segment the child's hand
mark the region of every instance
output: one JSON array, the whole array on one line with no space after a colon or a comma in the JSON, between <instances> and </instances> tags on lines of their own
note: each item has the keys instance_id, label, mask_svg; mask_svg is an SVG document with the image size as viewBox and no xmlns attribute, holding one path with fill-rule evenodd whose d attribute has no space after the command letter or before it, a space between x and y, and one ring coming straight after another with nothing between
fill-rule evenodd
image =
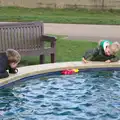
<instances>
[{"instance_id":1,"label":"child's hand","mask_svg":"<svg viewBox=\"0 0 120 120\"><path fill-rule=\"evenodd\" d=\"M86 59L82 58L82 60L84 63L88 63L88 61Z\"/></svg>"},{"instance_id":2,"label":"child's hand","mask_svg":"<svg viewBox=\"0 0 120 120\"><path fill-rule=\"evenodd\" d=\"M9 64L11 68L15 69L17 67L18 63L13 62Z\"/></svg>"},{"instance_id":3,"label":"child's hand","mask_svg":"<svg viewBox=\"0 0 120 120\"><path fill-rule=\"evenodd\" d=\"M104 62L109 63L111 62L111 60L107 60Z\"/></svg>"}]
</instances>

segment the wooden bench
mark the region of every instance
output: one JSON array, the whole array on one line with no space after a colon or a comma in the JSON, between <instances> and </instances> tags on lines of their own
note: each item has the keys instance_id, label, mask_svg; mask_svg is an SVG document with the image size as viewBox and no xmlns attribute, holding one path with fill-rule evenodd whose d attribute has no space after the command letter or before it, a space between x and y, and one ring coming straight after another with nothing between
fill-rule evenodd
<instances>
[{"instance_id":1,"label":"wooden bench","mask_svg":"<svg viewBox=\"0 0 120 120\"><path fill-rule=\"evenodd\" d=\"M40 64L43 64L45 61L45 57L46 55L50 55L51 57L51 62L53 63L55 62L56 46L56 39L55 37L47 36L44 35L44 27L42 22L18 22L14 23L6 23L0 24L0 53L6 51L6 49L11 48L17 50L21 55L22 56L40 56ZM46 40L49 44L50 43L49 47L45 47L45 42Z\"/></svg>"}]
</instances>

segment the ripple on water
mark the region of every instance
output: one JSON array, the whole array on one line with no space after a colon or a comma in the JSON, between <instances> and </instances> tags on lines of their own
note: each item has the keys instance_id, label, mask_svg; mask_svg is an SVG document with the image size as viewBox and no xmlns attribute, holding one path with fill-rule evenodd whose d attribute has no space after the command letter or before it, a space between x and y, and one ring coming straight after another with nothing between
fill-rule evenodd
<instances>
[{"instance_id":1,"label":"ripple on water","mask_svg":"<svg viewBox=\"0 0 120 120\"><path fill-rule=\"evenodd\" d=\"M43 77L36 79L27 81L11 88L7 88L3 90L1 90L0 95L0 119L7 120L119 120L120 118L120 72L118 71L103 71L99 72L82 72L78 74L74 75L66 75L68 76L60 75L56 75Z\"/></svg>"}]
</instances>

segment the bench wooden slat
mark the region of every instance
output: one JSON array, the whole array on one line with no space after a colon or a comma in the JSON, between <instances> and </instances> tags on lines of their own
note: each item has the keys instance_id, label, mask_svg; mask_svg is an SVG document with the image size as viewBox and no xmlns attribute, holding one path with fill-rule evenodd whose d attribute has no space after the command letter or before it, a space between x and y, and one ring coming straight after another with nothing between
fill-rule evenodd
<instances>
[{"instance_id":1,"label":"bench wooden slat","mask_svg":"<svg viewBox=\"0 0 120 120\"><path fill-rule=\"evenodd\" d=\"M19 23L12 23L0 24L0 52L4 52L7 50L5 49L11 48L16 50L20 52L21 54L22 55L41 55L43 59L44 57L42 56L47 55L55 55L56 49L56 44L55 46L56 40L56 38L48 36L44 36L44 30L43 23L41 22L21 22ZM45 48L44 46L44 42L46 41L50 42L51 46L51 48ZM51 62L55 61L55 57L53 61L51 58ZM30 53L31 51L31 54Z\"/></svg>"}]
</instances>

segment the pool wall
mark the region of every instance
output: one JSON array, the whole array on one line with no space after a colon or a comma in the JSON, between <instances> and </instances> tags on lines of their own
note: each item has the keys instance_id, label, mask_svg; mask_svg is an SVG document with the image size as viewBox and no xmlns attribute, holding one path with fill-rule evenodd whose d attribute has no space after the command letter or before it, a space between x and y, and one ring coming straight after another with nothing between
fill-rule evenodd
<instances>
[{"instance_id":1,"label":"pool wall","mask_svg":"<svg viewBox=\"0 0 120 120\"><path fill-rule=\"evenodd\" d=\"M101 62L92 62L85 64L81 62L66 62L54 63L38 65L35 65L23 67L18 68L18 71L20 71L16 74L9 74L11 75L7 78L1 79L0 82L0 88L2 88L11 84L13 84L19 81L22 81L30 79L30 77L38 77L42 76L51 75L54 73L55 74L60 74L60 71L66 69L76 68L80 70L81 71L89 71L106 70L120 70L120 61L118 62L109 63Z\"/></svg>"}]
</instances>

